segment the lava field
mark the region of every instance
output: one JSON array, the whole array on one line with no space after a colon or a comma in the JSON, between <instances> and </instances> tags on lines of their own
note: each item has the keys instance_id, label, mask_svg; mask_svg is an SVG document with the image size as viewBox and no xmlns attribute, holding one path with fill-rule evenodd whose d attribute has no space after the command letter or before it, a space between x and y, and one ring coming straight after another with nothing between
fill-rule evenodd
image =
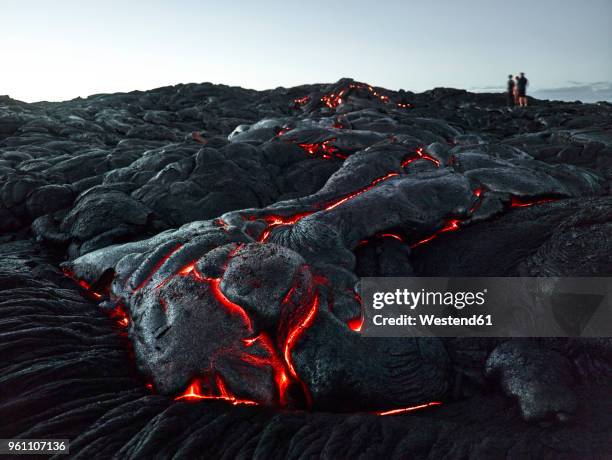
<instances>
[{"instance_id":1,"label":"lava field","mask_svg":"<svg viewBox=\"0 0 612 460\"><path fill-rule=\"evenodd\" d=\"M121 94L102 94L60 103L24 103L0 95L0 438L69 438L71 456L77 458L580 458L612 452L612 338L365 338L360 333L363 317L359 288L360 277L443 276L612 276L612 103L587 104L532 100L527 109L505 107L505 95L439 88L421 93L387 90L345 78L335 83L260 91L210 84L189 84Z\"/></svg>"}]
</instances>

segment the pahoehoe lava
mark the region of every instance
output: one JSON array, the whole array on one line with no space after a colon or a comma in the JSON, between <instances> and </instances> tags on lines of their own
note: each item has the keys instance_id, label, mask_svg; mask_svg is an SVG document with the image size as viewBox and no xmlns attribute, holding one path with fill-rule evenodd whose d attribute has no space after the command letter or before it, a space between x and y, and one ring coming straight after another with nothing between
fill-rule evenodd
<instances>
[{"instance_id":1,"label":"pahoehoe lava","mask_svg":"<svg viewBox=\"0 0 612 460\"><path fill-rule=\"evenodd\" d=\"M2 370L0 381L0 438L70 438L74 457L228 456L269 457L462 457L582 456L612 450L612 339L375 339L362 337L359 280L362 276L610 276L612 272L612 105L536 101L526 110L506 110L503 95L439 88L424 93L396 92L343 78L334 84L259 91L209 84L190 84L122 94L103 94L66 102L28 104L0 96L0 287Z\"/></svg>"}]
</instances>

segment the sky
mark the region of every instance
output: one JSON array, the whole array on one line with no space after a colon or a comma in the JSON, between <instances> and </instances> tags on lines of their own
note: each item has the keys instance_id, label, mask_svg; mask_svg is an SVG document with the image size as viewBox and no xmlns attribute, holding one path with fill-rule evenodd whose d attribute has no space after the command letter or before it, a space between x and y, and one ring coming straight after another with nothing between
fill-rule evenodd
<instances>
[{"instance_id":1,"label":"sky","mask_svg":"<svg viewBox=\"0 0 612 460\"><path fill-rule=\"evenodd\" d=\"M190 0L0 0L0 93L29 102L42 100L57 101L98 93L149 89L172 84L207 81L258 89L322 82L333 82L345 76L386 88L419 91L441 86L478 90L502 88L509 73L526 72L534 92L612 82L612 0L459 0L390 0L362 1Z\"/></svg>"}]
</instances>

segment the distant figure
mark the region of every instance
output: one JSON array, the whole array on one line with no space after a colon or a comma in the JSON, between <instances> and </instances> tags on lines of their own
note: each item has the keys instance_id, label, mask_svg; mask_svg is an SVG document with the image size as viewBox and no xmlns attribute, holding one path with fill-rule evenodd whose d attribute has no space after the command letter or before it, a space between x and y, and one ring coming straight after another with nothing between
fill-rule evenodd
<instances>
[{"instance_id":1,"label":"distant figure","mask_svg":"<svg viewBox=\"0 0 612 460\"><path fill-rule=\"evenodd\" d=\"M525 76L521 71L520 76L517 80L517 84L518 102L521 107L527 107L528 103L526 93L527 86L528 84L528 80Z\"/></svg>"},{"instance_id":2,"label":"distant figure","mask_svg":"<svg viewBox=\"0 0 612 460\"><path fill-rule=\"evenodd\" d=\"M512 75L508 75L507 90L507 104L510 108L511 107L515 105L515 97L514 93L515 87L515 83Z\"/></svg>"},{"instance_id":3,"label":"distant figure","mask_svg":"<svg viewBox=\"0 0 612 460\"><path fill-rule=\"evenodd\" d=\"M519 105L518 85L519 76L517 74L514 78L514 88L513 92L514 98L514 103L515 105Z\"/></svg>"}]
</instances>

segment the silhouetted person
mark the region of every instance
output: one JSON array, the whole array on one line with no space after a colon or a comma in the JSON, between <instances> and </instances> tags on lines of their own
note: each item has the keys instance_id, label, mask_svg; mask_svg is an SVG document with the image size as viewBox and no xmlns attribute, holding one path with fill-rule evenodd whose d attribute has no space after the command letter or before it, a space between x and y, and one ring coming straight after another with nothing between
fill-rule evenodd
<instances>
[{"instance_id":1,"label":"silhouetted person","mask_svg":"<svg viewBox=\"0 0 612 460\"><path fill-rule=\"evenodd\" d=\"M515 83L512 75L508 75L507 90L507 105L511 107L515 105L514 93L515 87Z\"/></svg>"},{"instance_id":2,"label":"silhouetted person","mask_svg":"<svg viewBox=\"0 0 612 460\"><path fill-rule=\"evenodd\" d=\"M515 105L519 105L518 87L518 83L519 77L517 74L514 78L514 91L513 89L514 103Z\"/></svg>"},{"instance_id":3,"label":"silhouetted person","mask_svg":"<svg viewBox=\"0 0 612 460\"><path fill-rule=\"evenodd\" d=\"M526 91L528 83L528 79L526 78L524 73L521 72L516 84L517 88L518 100L520 107L527 107L528 103L526 95Z\"/></svg>"}]
</instances>

